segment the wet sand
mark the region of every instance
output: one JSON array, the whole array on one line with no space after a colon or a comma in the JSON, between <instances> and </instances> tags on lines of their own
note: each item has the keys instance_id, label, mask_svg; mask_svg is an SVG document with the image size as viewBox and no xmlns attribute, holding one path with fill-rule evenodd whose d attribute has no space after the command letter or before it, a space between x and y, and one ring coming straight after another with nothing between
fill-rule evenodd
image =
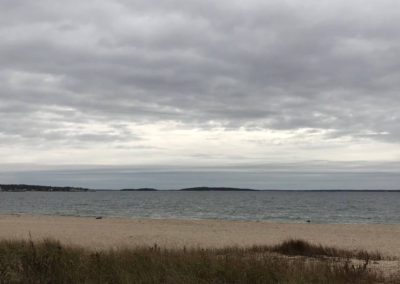
<instances>
[{"instance_id":1,"label":"wet sand","mask_svg":"<svg viewBox=\"0 0 400 284\"><path fill-rule=\"evenodd\" d=\"M369 251L378 251L386 255L400 257L400 225L360 224L298 224L263 222L253 222L210 220L190 220L107 218L100 219L84 217L41 216L17 215L0 215L0 239L27 239L40 240L46 238L51 238L59 240L65 244L77 245L94 249L102 249L132 246L157 245L170 248L189 247L208 247L247 246L269 244L275 244L290 238L300 238L315 243L347 249L365 249Z\"/></svg>"}]
</instances>

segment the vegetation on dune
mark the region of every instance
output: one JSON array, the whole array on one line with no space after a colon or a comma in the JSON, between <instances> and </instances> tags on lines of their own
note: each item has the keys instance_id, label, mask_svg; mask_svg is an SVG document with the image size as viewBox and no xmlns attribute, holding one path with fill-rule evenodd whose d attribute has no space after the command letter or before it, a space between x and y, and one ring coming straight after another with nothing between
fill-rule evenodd
<instances>
[{"instance_id":1,"label":"vegetation on dune","mask_svg":"<svg viewBox=\"0 0 400 284\"><path fill-rule=\"evenodd\" d=\"M25 241L0 241L0 283L178 283L334 283L399 283L399 279L384 279L380 273L368 269L368 254L363 254L364 262L359 265L353 265L350 261L336 258L313 258L311 262L309 257L320 256L320 250L314 256L313 246L301 241L289 241L274 247L256 247L247 249L237 248L213 249L182 249L178 250L164 249L158 247L121 249L104 251L92 251L81 248L65 246L56 241L46 240L41 242ZM305 255L309 258L282 256L279 252L287 254ZM333 252L328 248L323 248L325 252Z\"/></svg>"},{"instance_id":2,"label":"vegetation on dune","mask_svg":"<svg viewBox=\"0 0 400 284\"><path fill-rule=\"evenodd\" d=\"M295 256L296 255L311 257L325 256L326 257L351 258L359 259L368 261L369 260L382 260L383 256L378 252L371 253L364 250L345 250L332 247L328 247L320 245L311 244L303 240L287 240L278 245L271 247L267 247L268 250L282 254Z\"/></svg>"}]
</instances>

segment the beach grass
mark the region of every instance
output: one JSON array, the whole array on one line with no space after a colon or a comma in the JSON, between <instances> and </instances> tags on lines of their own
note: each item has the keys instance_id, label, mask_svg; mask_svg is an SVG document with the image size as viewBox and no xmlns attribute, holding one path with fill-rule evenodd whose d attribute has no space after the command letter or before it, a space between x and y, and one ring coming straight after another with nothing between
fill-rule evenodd
<instances>
[{"instance_id":1,"label":"beach grass","mask_svg":"<svg viewBox=\"0 0 400 284\"><path fill-rule=\"evenodd\" d=\"M374 270L369 269L369 261L375 259L381 259L382 256L365 252L347 251L313 245L301 240L290 240L275 246L271 246L244 248L233 247L218 249L185 248L179 249L165 249L155 245L151 247L127 248L95 251L78 247L66 246L55 240L46 240L38 242L30 241L2 240L0 244L0 283L172 283L176 284L191 283L399 283L400 278L388 277ZM358 264L354 264L350 258L355 258L362 261Z\"/></svg>"},{"instance_id":2,"label":"beach grass","mask_svg":"<svg viewBox=\"0 0 400 284\"><path fill-rule=\"evenodd\" d=\"M296 240L293 239L282 242L282 243L272 247L268 246L263 249L286 255L296 256L319 257L323 256L326 257L350 258L368 261L373 260L383 260L384 256L377 251L373 252L369 252L365 250L350 250L338 249L338 248L319 245L312 244L303 240ZM252 249L256 249L256 247Z\"/></svg>"}]
</instances>

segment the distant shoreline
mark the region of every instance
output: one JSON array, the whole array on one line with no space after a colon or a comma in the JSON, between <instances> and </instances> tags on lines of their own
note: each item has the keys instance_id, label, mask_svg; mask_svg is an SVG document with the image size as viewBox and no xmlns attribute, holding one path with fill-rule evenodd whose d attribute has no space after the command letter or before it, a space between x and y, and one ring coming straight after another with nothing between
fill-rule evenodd
<instances>
[{"instance_id":1,"label":"distant shoreline","mask_svg":"<svg viewBox=\"0 0 400 284\"><path fill-rule=\"evenodd\" d=\"M67 186L63 187L59 186L48 186L38 185L16 184L0 184L0 192L86 192L91 191L91 190L87 188L77 187L73 187Z\"/></svg>"},{"instance_id":2,"label":"distant shoreline","mask_svg":"<svg viewBox=\"0 0 400 284\"><path fill-rule=\"evenodd\" d=\"M188 188L164 190L163 190L152 188L140 188L134 189L136 188L128 189L123 189L120 191L259 191L261 190L253 189L242 188L226 187L192 187Z\"/></svg>"},{"instance_id":3,"label":"distant shoreline","mask_svg":"<svg viewBox=\"0 0 400 284\"><path fill-rule=\"evenodd\" d=\"M400 192L400 189L257 189L234 187L208 187L204 186L198 187L193 187L177 189L172 189L142 188L107 189L93 189L81 187L63 186L34 185L20 184L0 184L0 192L100 192L104 191L121 192L166 192L170 191L177 192L209 192L213 191L220 192Z\"/></svg>"},{"instance_id":4,"label":"distant shoreline","mask_svg":"<svg viewBox=\"0 0 400 284\"><path fill-rule=\"evenodd\" d=\"M200 192L220 191L224 192L239 192L243 191L254 192L400 192L400 189L391 190L385 189L252 189L232 188L226 189L214 188L210 188L206 189L186 188L182 189L154 189L156 188L144 189L140 188L136 189L121 189L123 190L115 189L95 189L92 191L99 191L97 192L106 191L111 191L116 192L120 191L131 192L136 192L140 191L143 192L147 191L156 192L154 191L163 192L185 192L189 191Z\"/></svg>"}]
</instances>

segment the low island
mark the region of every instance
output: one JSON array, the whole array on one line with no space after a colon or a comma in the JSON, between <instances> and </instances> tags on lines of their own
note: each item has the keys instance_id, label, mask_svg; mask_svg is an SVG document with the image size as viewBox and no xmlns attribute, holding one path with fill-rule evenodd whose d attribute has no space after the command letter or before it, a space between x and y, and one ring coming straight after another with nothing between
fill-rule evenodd
<instances>
[{"instance_id":1,"label":"low island","mask_svg":"<svg viewBox=\"0 0 400 284\"><path fill-rule=\"evenodd\" d=\"M141 191L158 191L157 189L151 188L128 188L126 189L122 189L119 191L136 191L134 192Z\"/></svg>"},{"instance_id":2,"label":"low island","mask_svg":"<svg viewBox=\"0 0 400 284\"><path fill-rule=\"evenodd\" d=\"M223 187L192 187L190 188L184 188L179 190L182 191L257 191L259 190L251 189L241 188Z\"/></svg>"},{"instance_id":3,"label":"low island","mask_svg":"<svg viewBox=\"0 0 400 284\"><path fill-rule=\"evenodd\" d=\"M202 191L258 191L260 190L243 188L223 187L191 187L189 188L185 188L174 190L160 190L153 188L134 188L122 189L119 191L199 191L197 192Z\"/></svg>"}]
</instances>

